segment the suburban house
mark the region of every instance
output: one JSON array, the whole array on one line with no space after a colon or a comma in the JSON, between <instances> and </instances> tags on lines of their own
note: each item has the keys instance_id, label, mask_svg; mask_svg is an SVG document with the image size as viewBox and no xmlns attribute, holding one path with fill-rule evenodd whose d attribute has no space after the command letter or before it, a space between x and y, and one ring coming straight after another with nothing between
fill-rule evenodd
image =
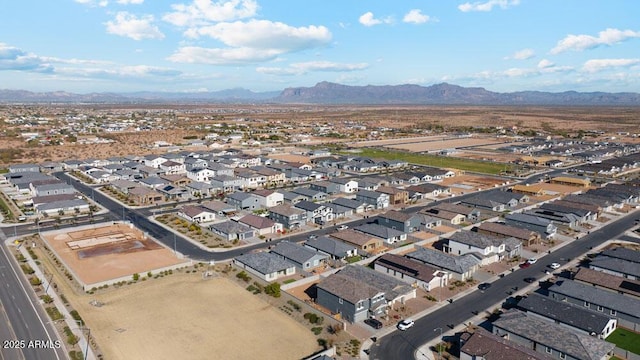
<instances>
[{"instance_id":1,"label":"suburban house","mask_svg":"<svg viewBox=\"0 0 640 360\"><path fill-rule=\"evenodd\" d=\"M463 223L467 219L465 215L454 212L432 208L426 209L420 211L419 213L433 218L437 218L446 223L449 223L453 225L459 225Z\"/></svg>"},{"instance_id":2,"label":"suburban house","mask_svg":"<svg viewBox=\"0 0 640 360\"><path fill-rule=\"evenodd\" d=\"M336 194L340 192L340 188L339 184L333 182L325 181L315 181L317 182L312 182L310 185L310 189L322 192L328 194Z\"/></svg>"},{"instance_id":3,"label":"suburban house","mask_svg":"<svg viewBox=\"0 0 640 360\"><path fill-rule=\"evenodd\" d=\"M192 196L197 197L207 197L213 194L213 187L209 183L193 181L185 186L185 188Z\"/></svg>"},{"instance_id":4,"label":"suburban house","mask_svg":"<svg viewBox=\"0 0 640 360\"><path fill-rule=\"evenodd\" d=\"M254 190L251 194L258 199L258 203L260 207L266 208L276 206L284 203L284 197L281 193L270 190Z\"/></svg>"},{"instance_id":5,"label":"suburban house","mask_svg":"<svg viewBox=\"0 0 640 360\"><path fill-rule=\"evenodd\" d=\"M473 333L466 332L460 335L460 360L503 360L507 359L512 360L551 360L553 358L545 354L539 353L520 344L495 335L478 326Z\"/></svg>"},{"instance_id":6,"label":"suburban house","mask_svg":"<svg viewBox=\"0 0 640 360\"><path fill-rule=\"evenodd\" d=\"M332 260L343 260L357 255L357 249L354 245L350 245L327 236L322 236L318 238L305 241L304 246L324 254L328 256Z\"/></svg>"},{"instance_id":7,"label":"suburban house","mask_svg":"<svg viewBox=\"0 0 640 360\"><path fill-rule=\"evenodd\" d=\"M213 212L218 216L222 217L232 215L237 211L235 207L218 200L210 200L202 202L201 206Z\"/></svg>"},{"instance_id":8,"label":"suburban house","mask_svg":"<svg viewBox=\"0 0 640 360\"><path fill-rule=\"evenodd\" d=\"M295 188L291 190L291 192L305 197L306 198L302 200L306 200L314 202L324 202L327 198L327 193L317 190L310 188Z\"/></svg>"},{"instance_id":9,"label":"suburban house","mask_svg":"<svg viewBox=\"0 0 640 360\"><path fill-rule=\"evenodd\" d=\"M554 299L534 292L519 301L517 307L522 310L532 315L537 315L542 319L550 322L560 324L564 326L583 333L587 335L596 336L601 339L605 339L616 329L617 321L614 316L591 310L581 306L567 302L559 301Z\"/></svg>"},{"instance_id":10,"label":"suburban house","mask_svg":"<svg viewBox=\"0 0 640 360\"><path fill-rule=\"evenodd\" d=\"M557 231L557 226L553 224L550 220L536 216L536 215L524 213L514 213L505 215L505 224L511 226L522 228L536 232L541 235L544 239L549 239L554 237Z\"/></svg>"},{"instance_id":11,"label":"suburban house","mask_svg":"<svg viewBox=\"0 0 640 360\"><path fill-rule=\"evenodd\" d=\"M433 198L437 197L441 195L451 195L451 188L440 185L431 183L426 183L428 184L413 185L406 187L405 190L409 192L409 197L414 200L418 200L423 199L429 197Z\"/></svg>"},{"instance_id":12,"label":"suburban house","mask_svg":"<svg viewBox=\"0 0 640 360\"><path fill-rule=\"evenodd\" d=\"M296 193L290 191L282 190L278 190L278 192L282 194L285 201L286 202L291 204L295 204L300 201L307 200L309 200L309 197Z\"/></svg>"},{"instance_id":13,"label":"suburban house","mask_svg":"<svg viewBox=\"0 0 640 360\"><path fill-rule=\"evenodd\" d=\"M408 233L419 231L421 226L424 220L422 216L415 214L409 214L397 211L392 210L378 216L377 224Z\"/></svg>"},{"instance_id":14,"label":"suburban house","mask_svg":"<svg viewBox=\"0 0 640 360\"><path fill-rule=\"evenodd\" d=\"M356 246L360 250L364 251L368 253L375 253L383 249L383 239L372 236L356 231L352 229L347 229L347 230L335 232L336 233L328 234L332 237L348 244Z\"/></svg>"},{"instance_id":15,"label":"suburban house","mask_svg":"<svg viewBox=\"0 0 640 360\"><path fill-rule=\"evenodd\" d=\"M157 190L160 193L167 199L172 200L180 200L188 198L190 194L188 190L184 187L167 184L167 185L159 187Z\"/></svg>"},{"instance_id":16,"label":"suburban house","mask_svg":"<svg viewBox=\"0 0 640 360\"><path fill-rule=\"evenodd\" d=\"M470 231L458 231L449 237L447 246L448 252L457 255L462 255L472 253L479 254L482 258L482 265L487 265L502 260L506 254L506 250L505 239Z\"/></svg>"},{"instance_id":17,"label":"suburban house","mask_svg":"<svg viewBox=\"0 0 640 360\"><path fill-rule=\"evenodd\" d=\"M53 215L57 215L61 213L68 214L84 212L89 212L89 204L85 200L81 199L73 199L69 200L63 200L40 204L34 207L39 214Z\"/></svg>"},{"instance_id":18,"label":"suburban house","mask_svg":"<svg viewBox=\"0 0 640 360\"><path fill-rule=\"evenodd\" d=\"M242 224L246 225L255 230L257 236L261 235L276 234L282 233L283 229L283 225L272 220L266 217L256 215L252 214L248 214L239 219L238 222Z\"/></svg>"},{"instance_id":19,"label":"suburban house","mask_svg":"<svg viewBox=\"0 0 640 360\"><path fill-rule=\"evenodd\" d=\"M408 258L394 254L388 253L381 256L375 260L374 265L375 270L397 278L404 282L420 287L426 291L430 291L436 288L447 286L449 276L446 272L420 262L414 261Z\"/></svg>"},{"instance_id":20,"label":"suburban house","mask_svg":"<svg viewBox=\"0 0 640 360\"><path fill-rule=\"evenodd\" d=\"M603 255L600 255L590 261L589 266L590 269L603 272L609 274L631 280L640 280L640 262L631 261L617 257L611 257ZM624 251L640 254L640 252L629 249L622 248L618 248L620 252Z\"/></svg>"},{"instance_id":21,"label":"suburban house","mask_svg":"<svg viewBox=\"0 0 640 360\"><path fill-rule=\"evenodd\" d=\"M295 265L283 259L278 255L266 252L257 252L240 255L234 258L233 261L234 265L254 275L267 282L275 281L283 277L294 275L296 270Z\"/></svg>"},{"instance_id":22,"label":"suburban house","mask_svg":"<svg viewBox=\"0 0 640 360\"><path fill-rule=\"evenodd\" d=\"M324 203L323 205L331 209L332 214L333 212L334 219L338 219L345 218L349 216L353 215L353 209L335 204L331 203Z\"/></svg>"},{"instance_id":23,"label":"suburban house","mask_svg":"<svg viewBox=\"0 0 640 360\"><path fill-rule=\"evenodd\" d=\"M328 182L332 183L337 184L338 188L338 191L344 193L353 193L358 191L358 181L355 180L351 178L333 178L328 180Z\"/></svg>"},{"instance_id":24,"label":"suburban house","mask_svg":"<svg viewBox=\"0 0 640 360\"><path fill-rule=\"evenodd\" d=\"M389 307L393 307L397 303L403 303L416 297L416 289L394 278L363 266L348 265L336 273L329 276L316 285L317 289L316 303L351 323L362 321L370 317L380 316L384 315Z\"/></svg>"},{"instance_id":25,"label":"suburban house","mask_svg":"<svg viewBox=\"0 0 640 360\"><path fill-rule=\"evenodd\" d=\"M361 213L365 212L367 210L366 203L355 200L346 198L337 198L332 201L333 204L352 209L354 213L358 214Z\"/></svg>"},{"instance_id":26,"label":"suburban house","mask_svg":"<svg viewBox=\"0 0 640 360\"><path fill-rule=\"evenodd\" d=\"M191 222L198 223L203 223L210 222L215 220L215 213L208 209L202 206L186 205L179 210L177 214Z\"/></svg>"},{"instance_id":27,"label":"suburban house","mask_svg":"<svg viewBox=\"0 0 640 360\"><path fill-rule=\"evenodd\" d=\"M215 171L212 170L207 168L195 168L190 170L185 174L188 178L198 182L202 182L207 183L216 175Z\"/></svg>"},{"instance_id":28,"label":"suburban house","mask_svg":"<svg viewBox=\"0 0 640 360\"><path fill-rule=\"evenodd\" d=\"M131 199L136 203L141 205L146 204L154 204L159 202L163 200L163 195L156 191L147 187L143 187L139 186L140 187L135 187L129 190L128 194L130 199Z\"/></svg>"},{"instance_id":29,"label":"suburban house","mask_svg":"<svg viewBox=\"0 0 640 360\"><path fill-rule=\"evenodd\" d=\"M327 257L327 255L321 253L308 248L299 244L286 241L282 241L272 248L270 252L277 255L290 262L303 271L310 272L319 267L325 265Z\"/></svg>"},{"instance_id":30,"label":"suburban house","mask_svg":"<svg viewBox=\"0 0 640 360\"><path fill-rule=\"evenodd\" d=\"M383 239L385 244L389 244L390 245L399 242L407 240L407 235L405 232L380 225L372 223L373 224L365 224L355 227L354 230L372 236Z\"/></svg>"},{"instance_id":31,"label":"suburban house","mask_svg":"<svg viewBox=\"0 0 640 360\"><path fill-rule=\"evenodd\" d=\"M562 325L543 320L536 316L514 309L502 314L499 319L493 322L493 333L499 336L526 346L538 352L546 354L554 358L572 360L608 360L616 345L570 329Z\"/></svg>"},{"instance_id":32,"label":"suburban house","mask_svg":"<svg viewBox=\"0 0 640 360\"><path fill-rule=\"evenodd\" d=\"M473 277L474 273L480 268L481 260L476 256L469 254L458 256L447 254L437 250L420 247L416 247L416 250L405 255L407 258L421 262L437 269L446 271L450 277L456 280L465 281Z\"/></svg>"},{"instance_id":33,"label":"suburban house","mask_svg":"<svg viewBox=\"0 0 640 360\"><path fill-rule=\"evenodd\" d=\"M324 224L334 219L334 215L332 211L332 208L328 207L323 204L316 203L308 201L300 201L294 205L294 207L302 210L306 211L306 217L308 221L312 221L317 224Z\"/></svg>"},{"instance_id":34,"label":"suburban house","mask_svg":"<svg viewBox=\"0 0 640 360\"><path fill-rule=\"evenodd\" d=\"M242 241L249 238L255 236L255 231L248 226L231 220L229 220L222 222L213 224L208 227L214 233L222 237L227 241L236 241L234 240Z\"/></svg>"},{"instance_id":35,"label":"suburban house","mask_svg":"<svg viewBox=\"0 0 640 360\"><path fill-rule=\"evenodd\" d=\"M390 199L388 194L379 193L374 191L361 190L356 193L356 201L367 204L373 205L377 209L383 209L389 207Z\"/></svg>"},{"instance_id":36,"label":"suburban house","mask_svg":"<svg viewBox=\"0 0 640 360\"><path fill-rule=\"evenodd\" d=\"M636 332L640 330L640 299L630 296L623 296L601 288L579 282L568 280L562 280L553 285L549 289L549 296L560 301L565 301L616 317L619 326L627 328Z\"/></svg>"},{"instance_id":37,"label":"suburban house","mask_svg":"<svg viewBox=\"0 0 640 360\"><path fill-rule=\"evenodd\" d=\"M254 196L252 193L240 192L235 192L228 195L225 200L230 205L234 207L239 210L255 210L261 208L258 197Z\"/></svg>"},{"instance_id":38,"label":"suburban house","mask_svg":"<svg viewBox=\"0 0 640 360\"><path fill-rule=\"evenodd\" d=\"M60 182L58 183L46 184L31 186L32 190L32 196L47 196L51 195L72 194L76 193L75 188L67 183Z\"/></svg>"},{"instance_id":39,"label":"suburban house","mask_svg":"<svg viewBox=\"0 0 640 360\"><path fill-rule=\"evenodd\" d=\"M224 175L217 175L209 180L214 189L218 189L223 192L227 193L232 192L244 186L243 180L239 178L234 176Z\"/></svg>"},{"instance_id":40,"label":"suburban house","mask_svg":"<svg viewBox=\"0 0 640 360\"><path fill-rule=\"evenodd\" d=\"M473 223L481 221L480 217L481 213L477 208L473 208L459 204L455 204L443 202L439 204L428 209L430 213L433 209L437 212L442 211L463 215L467 221L473 222Z\"/></svg>"},{"instance_id":41,"label":"suburban house","mask_svg":"<svg viewBox=\"0 0 640 360\"><path fill-rule=\"evenodd\" d=\"M479 233L505 238L514 238L519 240L523 245L528 246L539 242L541 237L539 233L525 229L494 222L482 222L474 229Z\"/></svg>"},{"instance_id":42,"label":"suburban house","mask_svg":"<svg viewBox=\"0 0 640 360\"><path fill-rule=\"evenodd\" d=\"M640 280L629 280L624 278L587 268L579 268L577 272L573 276L573 280L590 285L616 293L640 298Z\"/></svg>"},{"instance_id":43,"label":"suburban house","mask_svg":"<svg viewBox=\"0 0 640 360\"><path fill-rule=\"evenodd\" d=\"M282 204L269 208L269 218L274 221L282 224L287 229L296 229L307 223L307 213L305 210L299 209L287 204Z\"/></svg>"},{"instance_id":44,"label":"suburban house","mask_svg":"<svg viewBox=\"0 0 640 360\"><path fill-rule=\"evenodd\" d=\"M409 203L409 193L405 190L400 189L388 186L381 186L376 189L376 192L385 194L389 195L389 199L390 205L401 205Z\"/></svg>"}]
</instances>

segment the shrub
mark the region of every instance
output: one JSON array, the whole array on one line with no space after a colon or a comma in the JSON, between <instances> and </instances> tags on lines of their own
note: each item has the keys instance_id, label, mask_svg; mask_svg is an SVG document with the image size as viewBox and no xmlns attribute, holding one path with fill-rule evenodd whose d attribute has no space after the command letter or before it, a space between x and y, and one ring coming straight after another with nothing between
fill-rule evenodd
<instances>
[{"instance_id":1,"label":"shrub","mask_svg":"<svg viewBox=\"0 0 640 360\"><path fill-rule=\"evenodd\" d=\"M24 273L28 275L35 273L35 269L34 271L30 266L26 264L22 264L21 267Z\"/></svg>"},{"instance_id":2,"label":"shrub","mask_svg":"<svg viewBox=\"0 0 640 360\"><path fill-rule=\"evenodd\" d=\"M53 302L53 298L51 296L47 295L43 295L40 298L45 304L49 304Z\"/></svg>"},{"instance_id":3,"label":"shrub","mask_svg":"<svg viewBox=\"0 0 640 360\"><path fill-rule=\"evenodd\" d=\"M318 335L322 332L323 328L321 327L314 327L310 330L316 335Z\"/></svg>"},{"instance_id":4,"label":"shrub","mask_svg":"<svg viewBox=\"0 0 640 360\"><path fill-rule=\"evenodd\" d=\"M141 276L137 273L134 273L132 277L133 279L133 281L138 281L140 277Z\"/></svg>"},{"instance_id":5,"label":"shrub","mask_svg":"<svg viewBox=\"0 0 640 360\"><path fill-rule=\"evenodd\" d=\"M41 285L42 282L41 281L39 278L34 276L30 278L30 282L32 286L36 286Z\"/></svg>"},{"instance_id":6,"label":"shrub","mask_svg":"<svg viewBox=\"0 0 640 360\"><path fill-rule=\"evenodd\" d=\"M264 287L264 289L265 293L276 298L278 298L281 296L280 283L276 282L274 282Z\"/></svg>"},{"instance_id":7,"label":"shrub","mask_svg":"<svg viewBox=\"0 0 640 360\"><path fill-rule=\"evenodd\" d=\"M249 275L244 271L242 271L236 275L236 277L246 282L249 282L251 279Z\"/></svg>"}]
</instances>

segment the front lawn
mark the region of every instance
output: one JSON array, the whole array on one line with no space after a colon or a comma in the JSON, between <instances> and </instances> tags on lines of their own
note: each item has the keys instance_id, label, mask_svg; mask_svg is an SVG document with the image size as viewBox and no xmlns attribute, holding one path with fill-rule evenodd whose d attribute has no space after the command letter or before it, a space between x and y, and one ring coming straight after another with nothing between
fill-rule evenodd
<instances>
[{"instance_id":1,"label":"front lawn","mask_svg":"<svg viewBox=\"0 0 640 360\"><path fill-rule=\"evenodd\" d=\"M623 349L631 352L635 354L640 354L640 334L622 328L618 328L610 335L606 339L607 342L614 343L619 347Z\"/></svg>"}]
</instances>

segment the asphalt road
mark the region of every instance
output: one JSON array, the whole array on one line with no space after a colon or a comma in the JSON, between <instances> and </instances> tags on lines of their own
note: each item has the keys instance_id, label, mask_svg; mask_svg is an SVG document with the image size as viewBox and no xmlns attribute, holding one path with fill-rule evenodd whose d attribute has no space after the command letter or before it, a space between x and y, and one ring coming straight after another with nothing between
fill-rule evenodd
<instances>
[{"instance_id":1,"label":"asphalt road","mask_svg":"<svg viewBox=\"0 0 640 360\"><path fill-rule=\"evenodd\" d=\"M42 308L33 304L38 302L25 277L19 274L20 270L15 260L8 258L12 255L5 249L4 243L5 237L0 233L0 239L3 243L0 248L0 359L12 360L16 359L35 360L68 359L64 346L50 323L49 318ZM49 345L54 348L42 348Z\"/></svg>"},{"instance_id":2,"label":"asphalt road","mask_svg":"<svg viewBox=\"0 0 640 360\"><path fill-rule=\"evenodd\" d=\"M576 240L553 252L542 257L534 264L527 268L520 269L503 277L492 283L491 287L483 292L478 290L443 307L416 321L415 326L407 331L402 332L397 330L379 339L370 349L370 359L390 360L403 359L414 359L414 353L423 344L440 337L440 331L435 329L442 328L444 333L461 323L465 323L475 316L477 312L481 313L486 310L493 310L497 304L504 302L509 296L508 292L529 285L523 280L528 277L533 277L539 280L544 276L549 264L555 262L562 264L582 256L595 247L610 239L616 238L635 225L635 219L639 216L634 213L594 231L580 239Z\"/></svg>"}]
</instances>

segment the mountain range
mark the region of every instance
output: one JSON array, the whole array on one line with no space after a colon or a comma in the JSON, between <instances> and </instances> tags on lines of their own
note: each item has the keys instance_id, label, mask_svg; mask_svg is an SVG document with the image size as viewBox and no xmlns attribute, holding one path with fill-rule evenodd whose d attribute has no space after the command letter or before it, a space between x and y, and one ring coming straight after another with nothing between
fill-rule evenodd
<instances>
[{"instance_id":1,"label":"mountain range","mask_svg":"<svg viewBox=\"0 0 640 360\"><path fill-rule=\"evenodd\" d=\"M260 103L292 104L391 105L559 105L602 106L609 105L640 106L640 93L578 92L574 91L558 92L525 91L506 93L493 92L480 87L465 87L444 83L427 86L412 85L352 86L326 82L321 82L312 87L303 87L287 88L279 92L255 92L245 89L231 89L213 92L153 92L76 94L62 91L40 93L21 90L0 90L0 102L5 103L155 103L164 102L187 103Z\"/></svg>"}]
</instances>

